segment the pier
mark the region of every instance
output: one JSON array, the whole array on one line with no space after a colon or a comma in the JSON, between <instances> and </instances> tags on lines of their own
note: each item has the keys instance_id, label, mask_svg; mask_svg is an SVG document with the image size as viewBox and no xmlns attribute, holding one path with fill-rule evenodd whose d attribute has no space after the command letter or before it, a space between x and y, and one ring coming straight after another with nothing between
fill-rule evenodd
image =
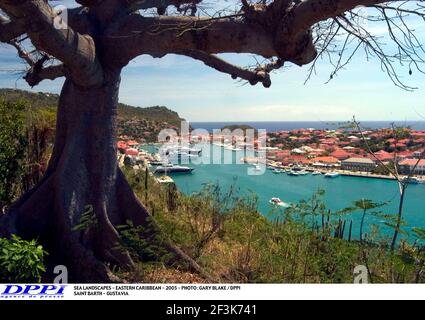
<instances>
[{"instance_id":1,"label":"pier","mask_svg":"<svg viewBox=\"0 0 425 320\"><path fill-rule=\"evenodd\" d=\"M355 177L364 178L378 179L389 180L396 180L396 178L392 176L388 175L383 175L373 174L369 172L356 172L338 169L334 168L330 169L324 169L309 167L304 167L302 168L308 171L316 171L325 174L331 172L335 172L343 176ZM279 164L267 162L267 166L272 168L279 169L290 170L294 168L292 167L279 165ZM421 181L421 183L425 183L425 177L415 175L414 177ZM400 175L400 179L409 178L404 175Z\"/></svg>"}]
</instances>

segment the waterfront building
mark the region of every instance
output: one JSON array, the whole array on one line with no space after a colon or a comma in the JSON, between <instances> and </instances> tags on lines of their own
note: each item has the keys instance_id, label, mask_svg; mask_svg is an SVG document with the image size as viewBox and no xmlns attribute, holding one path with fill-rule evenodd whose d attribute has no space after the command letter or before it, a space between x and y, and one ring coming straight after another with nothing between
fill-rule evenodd
<instances>
[{"instance_id":1,"label":"waterfront building","mask_svg":"<svg viewBox=\"0 0 425 320\"><path fill-rule=\"evenodd\" d=\"M343 160L341 164L341 168L344 170L353 171L370 172L377 167L374 161L368 158L348 158L350 159Z\"/></svg>"},{"instance_id":2,"label":"waterfront building","mask_svg":"<svg viewBox=\"0 0 425 320\"><path fill-rule=\"evenodd\" d=\"M421 149L423 150L418 150L412 153L412 157L419 159L420 158L425 158L425 149Z\"/></svg>"},{"instance_id":3,"label":"waterfront building","mask_svg":"<svg viewBox=\"0 0 425 320\"><path fill-rule=\"evenodd\" d=\"M403 174L411 174L413 170L413 174L418 175L425 175L425 159L420 160L418 159L404 159L406 160L402 160L399 164L400 172Z\"/></svg>"}]
</instances>

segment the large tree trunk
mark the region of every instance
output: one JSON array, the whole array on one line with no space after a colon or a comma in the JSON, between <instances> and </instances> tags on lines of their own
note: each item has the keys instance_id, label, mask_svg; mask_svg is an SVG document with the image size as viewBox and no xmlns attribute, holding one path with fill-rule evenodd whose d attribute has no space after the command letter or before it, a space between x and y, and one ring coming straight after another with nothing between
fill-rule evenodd
<instances>
[{"instance_id":1,"label":"large tree trunk","mask_svg":"<svg viewBox=\"0 0 425 320\"><path fill-rule=\"evenodd\" d=\"M8 234L15 233L29 239L38 238L51 254L51 259L57 264L62 264L68 267L71 281L86 282L103 282L111 280L111 275L105 263L127 267L133 263L129 255L115 248L119 237L116 226L124 224L130 219L136 225L146 226L146 234L150 237L158 230L150 221L148 212L138 200L125 179L117 164L116 135L116 125L120 71L110 71L105 73L105 83L101 88L88 90L80 88L71 81L66 79L60 98L57 120L57 130L54 150L46 174L41 183L15 203L0 223L0 232ZM80 219L87 206L93 207L96 223L82 231L73 231L74 227L80 224ZM186 259L197 269L197 265L175 247L167 245L169 250Z\"/></svg>"}]
</instances>

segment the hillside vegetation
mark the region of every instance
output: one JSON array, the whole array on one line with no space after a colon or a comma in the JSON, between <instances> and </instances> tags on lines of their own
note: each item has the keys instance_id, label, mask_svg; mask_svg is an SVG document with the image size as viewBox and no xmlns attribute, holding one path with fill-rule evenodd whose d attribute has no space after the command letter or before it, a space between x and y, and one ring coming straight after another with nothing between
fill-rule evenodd
<instances>
[{"instance_id":1,"label":"hillside vegetation","mask_svg":"<svg viewBox=\"0 0 425 320\"><path fill-rule=\"evenodd\" d=\"M360 241L354 237L346 214L353 208L331 211L324 201L324 192L320 190L286 210L272 209L266 216L258 213L258 200L255 194L244 197L239 196L236 188L224 190L217 185L207 185L200 191L191 195L185 195L165 186L159 184L149 175L129 168L125 172L130 183L138 196L146 205L164 232L164 236L168 237L198 262L217 282L232 283L353 283L356 276L353 271L359 266L366 266L369 272L367 280L371 283L425 283L425 249L421 244L425 238L417 234L417 240L412 244L402 240L398 248L393 253L389 249L389 240L379 231L381 227L377 226ZM197 275L188 273L178 268L169 268L169 258L152 246L147 246L137 238L138 230L129 226L121 229L126 249L134 253L135 260L140 262L132 272L117 272L120 278L130 282L162 282L166 283L209 282ZM157 256L156 262L148 262L137 258L139 252L147 250Z\"/></svg>"},{"instance_id":2,"label":"hillside vegetation","mask_svg":"<svg viewBox=\"0 0 425 320\"><path fill-rule=\"evenodd\" d=\"M127 136L131 139L144 139L149 142L155 142L158 133L163 129L170 128L180 128L181 119L177 112L175 112L163 106L156 106L144 108L136 107L120 103L118 107L118 127L120 136ZM12 89L0 89L0 100L15 102L21 100L26 101L33 110L41 110L55 112L58 104L59 96L56 94L36 92L32 92Z\"/></svg>"}]
</instances>

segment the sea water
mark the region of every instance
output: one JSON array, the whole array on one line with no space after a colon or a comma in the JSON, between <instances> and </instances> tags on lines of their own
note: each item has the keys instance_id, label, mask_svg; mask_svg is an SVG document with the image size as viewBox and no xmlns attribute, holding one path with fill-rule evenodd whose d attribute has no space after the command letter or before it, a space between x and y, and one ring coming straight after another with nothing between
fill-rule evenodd
<instances>
[{"instance_id":1,"label":"sea water","mask_svg":"<svg viewBox=\"0 0 425 320\"><path fill-rule=\"evenodd\" d=\"M379 179L340 176L333 179L326 178L322 175L290 176L286 174L276 174L267 169L263 175L248 175L249 164L188 164L195 169L192 174L177 174L172 176L179 190L187 195L199 191L207 184L218 184L224 190L234 187L240 190L241 195L249 195L253 193L258 196L258 210L267 216L273 209L269 202L272 197L278 197L283 201L289 203L296 203L301 200L310 198L317 190L321 189L325 190L324 201L329 209L335 211L353 206L354 201L362 199L369 199L375 202L384 202L388 204L381 208L369 211L381 210L386 214L397 214L399 204L399 189L396 181ZM425 184L413 184L408 186L404 209L404 218L408 224L407 231L414 227L425 228ZM369 214L365 223L367 233L371 224L376 224L382 227L382 232L387 236L391 236L391 229L385 227L383 219ZM362 212L360 210L344 217L348 221L353 220L353 237L358 237L359 224ZM231 153L234 159L239 159L245 156L244 152L227 150L217 146L213 146L213 152Z\"/></svg>"}]
</instances>

